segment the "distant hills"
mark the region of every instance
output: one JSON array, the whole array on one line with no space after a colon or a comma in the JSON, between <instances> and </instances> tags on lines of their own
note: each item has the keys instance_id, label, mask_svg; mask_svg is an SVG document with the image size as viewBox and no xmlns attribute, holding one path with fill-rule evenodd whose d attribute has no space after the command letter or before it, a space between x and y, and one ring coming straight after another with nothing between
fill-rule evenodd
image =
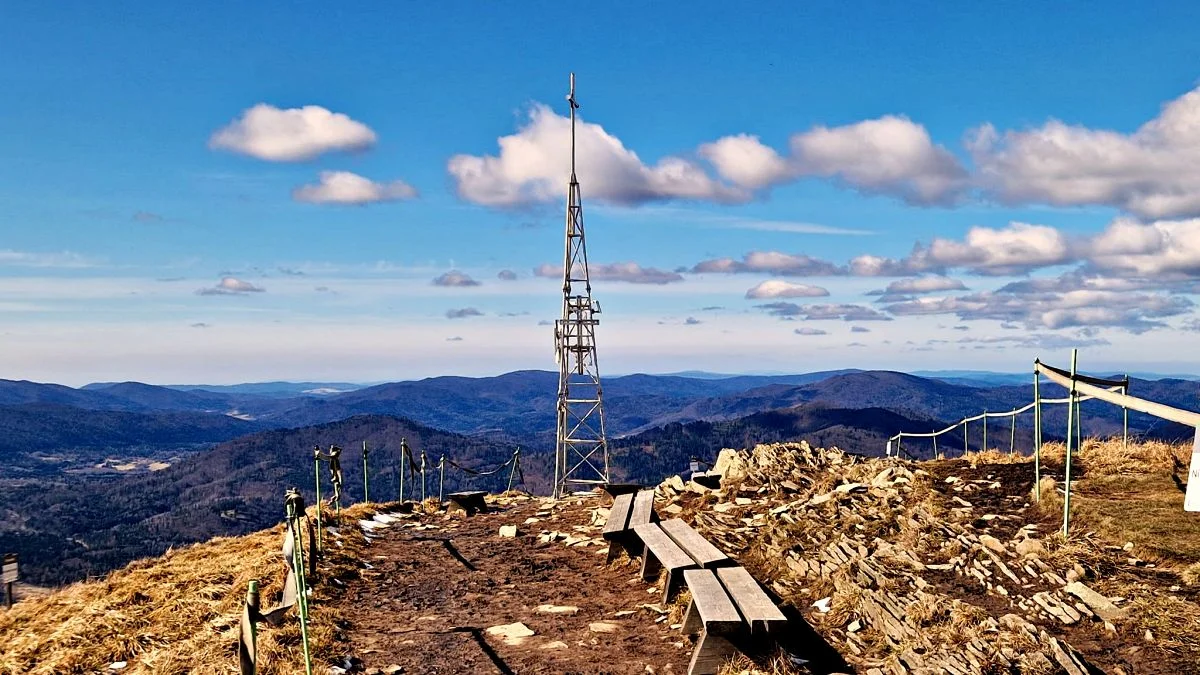
<instances>
[{"instance_id":1,"label":"distant hills","mask_svg":"<svg viewBox=\"0 0 1200 675\"><path fill-rule=\"evenodd\" d=\"M157 554L169 546L258 529L280 519L282 489L295 484L311 496L313 446L343 445L347 499L361 499L361 442L368 441L375 497L393 499L396 492L399 441L406 436L415 452L428 451L430 495L437 493L435 462L443 454L467 467L486 468L501 464L520 444L525 485L534 492L547 493L553 469L554 412L557 372L519 371L489 378L442 377L376 385L338 393L307 394L273 384L224 389L163 387L133 382L98 384L79 389L50 384L0 380L0 537L0 550L22 552L35 581L58 582L104 571L138 556ZM691 456L711 461L722 447L750 447L758 443L801 439L862 454L878 455L897 431L929 432L980 412L1011 410L1032 400L1031 382L985 384L977 373L951 373L940 379L887 371L844 370L804 374L721 377L630 375L603 381L614 479L650 483L685 469ZM1132 380L1131 391L1140 396L1195 411L1200 400L1200 382L1182 379ZM1120 434L1122 410L1096 401L1082 404L1085 435ZM990 446L1005 448L1012 433L1020 450L1030 448L1032 415L1024 415L1013 430L1006 419L990 423ZM1130 414L1131 432L1165 438L1190 438L1192 431L1139 414ZM499 489L507 475L472 480L455 470L447 471L446 491L465 485ZM1045 409L1045 437L1058 439L1065 431L1065 405ZM957 454L965 444L960 428L938 439L941 449ZM904 445L915 456L930 457L933 443L913 440ZM982 424L971 424L966 441L973 450L982 442ZM1046 383L1042 393L1055 398L1065 392ZM323 383L298 383L294 387L336 389Z\"/></svg>"}]
</instances>

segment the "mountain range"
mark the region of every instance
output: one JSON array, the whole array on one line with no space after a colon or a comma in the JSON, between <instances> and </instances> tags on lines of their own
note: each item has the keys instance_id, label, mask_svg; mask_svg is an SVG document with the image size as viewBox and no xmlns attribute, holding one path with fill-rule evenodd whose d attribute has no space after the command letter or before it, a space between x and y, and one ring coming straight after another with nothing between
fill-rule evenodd
<instances>
[{"instance_id":1,"label":"mountain range","mask_svg":"<svg viewBox=\"0 0 1200 675\"><path fill-rule=\"evenodd\" d=\"M33 580L60 582L98 573L140 556L157 554L169 546L261 528L280 519L282 489L297 485L312 499L312 447L345 446L346 500L362 498L361 442L368 442L373 497L393 500L397 493L400 438L427 455L427 490L434 495L439 475L434 466L442 455L467 468L484 469L501 465L518 445L523 449L520 478L531 492L547 493L553 468L554 410L557 372L520 371L489 378L443 377L377 385L334 394L322 382L296 385L325 392L292 394L278 387L262 392L165 387L130 382L92 385L81 389L28 382L0 381L0 423L7 433L0 441L0 550L22 552ZM1032 384L967 384L888 371L832 371L797 375L717 377L631 375L604 380L613 480L652 483L686 468L691 457L710 462L722 447L750 447L758 443L801 439L862 454L880 454L896 431L925 432L986 410L1011 410L1032 400ZM1131 381L1133 394L1195 410L1200 381L1166 379ZM1083 428L1087 436L1120 433L1123 411L1100 401L1083 403ZM992 420L988 445L1004 448L1012 437L1019 451L1032 445L1032 415L1026 414L1012 428L1007 420ZM1138 414L1130 414L1131 432L1169 438L1190 438L1192 431ZM508 472L477 479L450 465L443 488L448 491L464 486L504 489ZM977 449L982 441L982 424L942 436L939 449L957 453L965 444ZM1045 437L1061 437L1066 428L1065 405L1045 408ZM931 457L932 442L905 441L907 453ZM1053 398L1064 393L1045 383L1042 394Z\"/></svg>"}]
</instances>

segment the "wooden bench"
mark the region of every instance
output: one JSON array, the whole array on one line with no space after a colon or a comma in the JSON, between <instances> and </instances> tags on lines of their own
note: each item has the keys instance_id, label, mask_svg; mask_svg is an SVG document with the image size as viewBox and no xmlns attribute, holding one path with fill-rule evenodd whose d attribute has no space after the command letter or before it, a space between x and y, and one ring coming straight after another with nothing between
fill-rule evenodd
<instances>
[{"instance_id":1,"label":"wooden bench","mask_svg":"<svg viewBox=\"0 0 1200 675\"><path fill-rule=\"evenodd\" d=\"M707 540L682 519L668 519L660 523L660 527L669 538L682 549L702 568L714 568L732 564L732 560Z\"/></svg>"},{"instance_id":2,"label":"wooden bench","mask_svg":"<svg viewBox=\"0 0 1200 675\"><path fill-rule=\"evenodd\" d=\"M715 572L752 632L769 633L776 628L786 625L788 619L745 568L737 566L722 568Z\"/></svg>"},{"instance_id":3,"label":"wooden bench","mask_svg":"<svg viewBox=\"0 0 1200 675\"><path fill-rule=\"evenodd\" d=\"M652 581L660 569L665 571L665 577L663 581L663 603L669 602L678 590L680 579L679 571L697 567L696 562L682 549L655 523L641 523L633 527L635 533L643 544L641 576L644 581Z\"/></svg>"},{"instance_id":4,"label":"wooden bench","mask_svg":"<svg viewBox=\"0 0 1200 675\"><path fill-rule=\"evenodd\" d=\"M688 675L715 675L736 649L727 637L741 627L742 621L737 609L712 571L703 569L694 569L684 571L684 578L691 594L691 599L684 616L682 631L689 635L700 634L688 670Z\"/></svg>"},{"instance_id":5,"label":"wooden bench","mask_svg":"<svg viewBox=\"0 0 1200 675\"><path fill-rule=\"evenodd\" d=\"M637 554L632 547L634 543L631 531L636 525L654 522L657 518L653 508L654 490L642 490L636 493L623 493L615 498L601 535L609 542L609 550L606 562L610 564L622 548L632 557Z\"/></svg>"},{"instance_id":6,"label":"wooden bench","mask_svg":"<svg viewBox=\"0 0 1200 675\"><path fill-rule=\"evenodd\" d=\"M486 512L487 508L485 500L486 491L465 491L447 494L447 499L449 503L447 510L460 509L464 511L468 516L478 512Z\"/></svg>"},{"instance_id":7,"label":"wooden bench","mask_svg":"<svg viewBox=\"0 0 1200 675\"><path fill-rule=\"evenodd\" d=\"M736 649L732 640L743 635L765 634L787 623L787 619L766 593L742 566L715 569L688 570L683 573L692 597L684 617L683 632L690 635L700 633L687 675L714 675Z\"/></svg>"}]
</instances>

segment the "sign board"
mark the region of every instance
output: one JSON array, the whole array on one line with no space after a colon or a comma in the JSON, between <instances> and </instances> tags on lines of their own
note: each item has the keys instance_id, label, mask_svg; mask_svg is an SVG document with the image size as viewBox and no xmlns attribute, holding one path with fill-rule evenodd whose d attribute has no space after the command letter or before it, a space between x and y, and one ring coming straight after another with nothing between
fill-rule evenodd
<instances>
[{"instance_id":1,"label":"sign board","mask_svg":"<svg viewBox=\"0 0 1200 675\"><path fill-rule=\"evenodd\" d=\"M887 443L885 452L887 457L891 457L893 453L893 444L892 440L888 440Z\"/></svg>"},{"instance_id":2,"label":"sign board","mask_svg":"<svg viewBox=\"0 0 1200 675\"><path fill-rule=\"evenodd\" d=\"M1184 505L1185 511L1196 512L1200 512L1200 427L1198 427L1196 433L1192 456L1188 475L1186 496Z\"/></svg>"},{"instance_id":3,"label":"sign board","mask_svg":"<svg viewBox=\"0 0 1200 675\"><path fill-rule=\"evenodd\" d=\"M0 584L16 583L19 579L18 568L18 560L16 554L4 554L3 558L2 567L0 567Z\"/></svg>"}]
</instances>

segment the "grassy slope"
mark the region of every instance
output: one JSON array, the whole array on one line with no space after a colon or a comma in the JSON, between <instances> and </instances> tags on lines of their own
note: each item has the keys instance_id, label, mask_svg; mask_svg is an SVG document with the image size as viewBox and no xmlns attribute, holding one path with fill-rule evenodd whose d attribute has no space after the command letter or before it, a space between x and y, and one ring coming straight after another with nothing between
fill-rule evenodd
<instances>
[{"instance_id":1,"label":"grassy slope","mask_svg":"<svg viewBox=\"0 0 1200 675\"><path fill-rule=\"evenodd\" d=\"M236 673L238 626L248 581L260 579L263 609L273 606L278 599L284 572L280 550L284 530L281 525L248 535L218 539L166 552L162 557L137 561L98 580L75 583L42 597L19 602L10 612L0 612L0 675L81 674L107 670L111 663L125 660L129 665L121 673ZM263 674L303 672L298 621L293 615L279 628L259 627L259 672ZM333 655L338 616L323 604L338 586L317 582L311 607L310 635L316 661L328 661ZM366 543L357 526L342 527L342 547L329 546L319 569L319 579L345 578L357 575L358 557ZM343 511L342 517L348 524L378 509L371 505L357 505Z\"/></svg>"}]
</instances>

